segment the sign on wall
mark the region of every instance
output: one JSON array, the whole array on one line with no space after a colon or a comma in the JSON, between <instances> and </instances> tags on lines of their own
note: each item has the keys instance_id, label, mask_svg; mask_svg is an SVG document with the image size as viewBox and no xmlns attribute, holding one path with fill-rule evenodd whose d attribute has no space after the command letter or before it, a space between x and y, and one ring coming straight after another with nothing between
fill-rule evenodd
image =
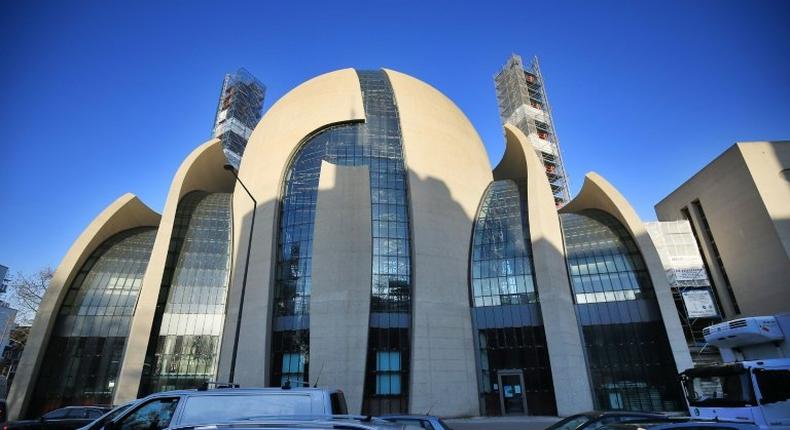
<instances>
[{"instance_id":1,"label":"sign on wall","mask_svg":"<svg viewBox=\"0 0 790 430\"><path fill-rule=\"evenodd\" d=\"M706 289L699 289L697 290L691 290L683 291L682 294L683 301L689 318L697 318L714 317L718 316L717 310L712 297L710 291Z\"/></svg>"}]
</instances>

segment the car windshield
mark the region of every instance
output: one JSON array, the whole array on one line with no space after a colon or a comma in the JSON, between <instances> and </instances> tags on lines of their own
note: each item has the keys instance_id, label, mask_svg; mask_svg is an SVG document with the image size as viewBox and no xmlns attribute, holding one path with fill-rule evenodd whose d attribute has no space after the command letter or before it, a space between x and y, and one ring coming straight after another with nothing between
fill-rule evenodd
<instances>
[{"instance_id":1,"label":"car windshield","mask_svg":"<svg viewBox=\"0 0 790 430\"><path fill-rule=\"evenodd\" d=\"M179 425L194 425L212 423L229 423L234 421L251 420L264 417L298 415L310 415L316 413L321 413L325 411L312 411L311 396L303 394L264 394L262 395L252 395L214 396L210 395L202 396L190 396L187 400L180 420Z\"/></svg>"},{"instance_id":2,"label":"car windshield","mask_svg":"<svg viewBox=\"0 0 790 430\"><path fill-rule=\"evenodd\" d=\"M580 427L590 421L592 417L585 415L574 415L560 421L549 427L545 430L574 430Z\"/></svg>"},{"instance_id":3,"label":"car windshield","mask_svg":"<svg viewBox=\"0 0 790 430\"><path fill-rule=\"evenodd\" d=\"M712 371L685 378L684 383L690 405L700 407L740 407L755 404L749 373L747 369L739 368L729 368L716 372Z\"/></svg>"},{"instance_id":4,"label":"car windshield","mask_svg":"<svg viewBox=\"0 0 790 430\"><path fill-rule=\"evenodd\" d=\"M89 429L98 429L104 426L104 424L118 416L123 412L127 410L134 402L131 402L117 407L108 412L90 424Z\"/></svg>"}]
</instances>

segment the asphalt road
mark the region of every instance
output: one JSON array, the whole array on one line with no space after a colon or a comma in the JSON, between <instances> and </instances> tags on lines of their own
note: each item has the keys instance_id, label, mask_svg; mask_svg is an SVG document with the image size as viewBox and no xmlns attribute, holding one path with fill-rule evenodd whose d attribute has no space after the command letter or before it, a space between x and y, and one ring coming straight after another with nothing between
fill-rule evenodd
<instances>
[{"instance_id":1,"label":"asphalt road","mask_svg":"<svg viewBox=\"0 0 790 430\"><path fill-rule=\"evenodd\" d=\"M455 430L542 430L560 419L555 417L519 416L521 417L483 417L464 419L450 419L446 420L447 424Z\"/></svg>"}]
</instances>

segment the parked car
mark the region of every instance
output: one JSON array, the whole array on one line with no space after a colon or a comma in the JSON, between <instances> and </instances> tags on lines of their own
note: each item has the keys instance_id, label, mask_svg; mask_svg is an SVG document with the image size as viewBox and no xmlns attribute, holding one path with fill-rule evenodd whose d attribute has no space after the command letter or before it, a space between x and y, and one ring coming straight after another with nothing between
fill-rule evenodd
<instances>
[{"instance_id":1,"label":"parked car","mask_svg":"<svg viewBox=\"0 0 790 430\"><path fill-rule=\"evenodd\" d=\"M105 407L91 406L68 406L48 412L39 418L31 420L24 420L9 422L4 425L3 430L74 430L84 426L92 422L106 413L110 409Z\"/></svg>"},{"instance_id":2,"label":"parked car","mask_svg":"<svg viewBox=\"0 0 790 430\"><path fill-rule=\"evenodd\" d=\"M138 401L136 400L119 406L117 406L108 412L86 425L77 430L101 430L105 424L121 414L128 409Z\"/></svg>"},{"instance_id":3,"label":"parked car","mask_svg":"<svg viewBox=\"0 0 790 430\"><path fill-rule=\"evenodd\" d=\"M316 388L220 388L218 389L169 391L153 394L139 400L132 406L104 424L104 430L158 430L200 426L210 426L243 422L252 425L261 420L285 416L312 416L347 415L346 402L342 391Z\"/></svg>"},{"instance_id":4,"label":"parked car","mask_svg":"<svg viewBox=\"0 0 790 430\"><path fill-rule=\"evenodd\" d=\"M657 421L669 419L666 415L655 413L634 412L620 411L592 411L570 416L546 428L545 430L597 430L606 425L640 420L643 421L652 420Z\"/></svg>"},{"instance_id":5,"label":"parked car","mask_svg":"<svg viewBox=\"0 0 790 430\"><path fill-rule=\"evenodd\" d=\"M377 417L380 419L394 423L408 425L427 430L452 430L450 426L445 423L441 418L429 415L388 415Z\"/></svg>"},{"instance_id":6,"label":"parked car","mask_svg":"<svg viewBox=\"0 0 790 430\"><path fill-rule=\"evenodd\" d=\"M689 418L664 420L656 422L633 422L608 425L601 428L601 430L759 430L758 426L752 423L745 423L722 421L714 421L696 420Z\"/></svg>"}]
</instances>

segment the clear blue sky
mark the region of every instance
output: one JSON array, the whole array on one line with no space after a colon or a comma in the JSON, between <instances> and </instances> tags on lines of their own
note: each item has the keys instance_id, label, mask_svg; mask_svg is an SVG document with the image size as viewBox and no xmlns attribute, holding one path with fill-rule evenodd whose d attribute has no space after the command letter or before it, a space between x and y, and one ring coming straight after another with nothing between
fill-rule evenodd
<instances>
[{"instance_id":1,"label":"clear blue sky","mask_svg":"<svg viewBox=\"0 0 790 430\"><path fill-rule=\"evenodd\" d=\"M265 108L305 79L339 68L393 68L429 82L457 103L474 124L487 146L492 164L498 161L504 149L492 78L511 52L540 57L573 190L577 192L585 172L595 169L621 190L644 219L654 219L653 205L735 141L790 139L790 2L786 1L612 1L480 3L472 8L457 2L362 1L357 3L288 1L212 2L190 0L171 2L75 1L49 2L4 1L0 5L0 117L3 125L0 209L0 263L27 272L46 265L56 266L69 246L91 219L119 195L130 190L155 209L161 211L171 177L185 155L209 137L222 74L243 65L268 86Z\"/></svg>"}]
</instances>

